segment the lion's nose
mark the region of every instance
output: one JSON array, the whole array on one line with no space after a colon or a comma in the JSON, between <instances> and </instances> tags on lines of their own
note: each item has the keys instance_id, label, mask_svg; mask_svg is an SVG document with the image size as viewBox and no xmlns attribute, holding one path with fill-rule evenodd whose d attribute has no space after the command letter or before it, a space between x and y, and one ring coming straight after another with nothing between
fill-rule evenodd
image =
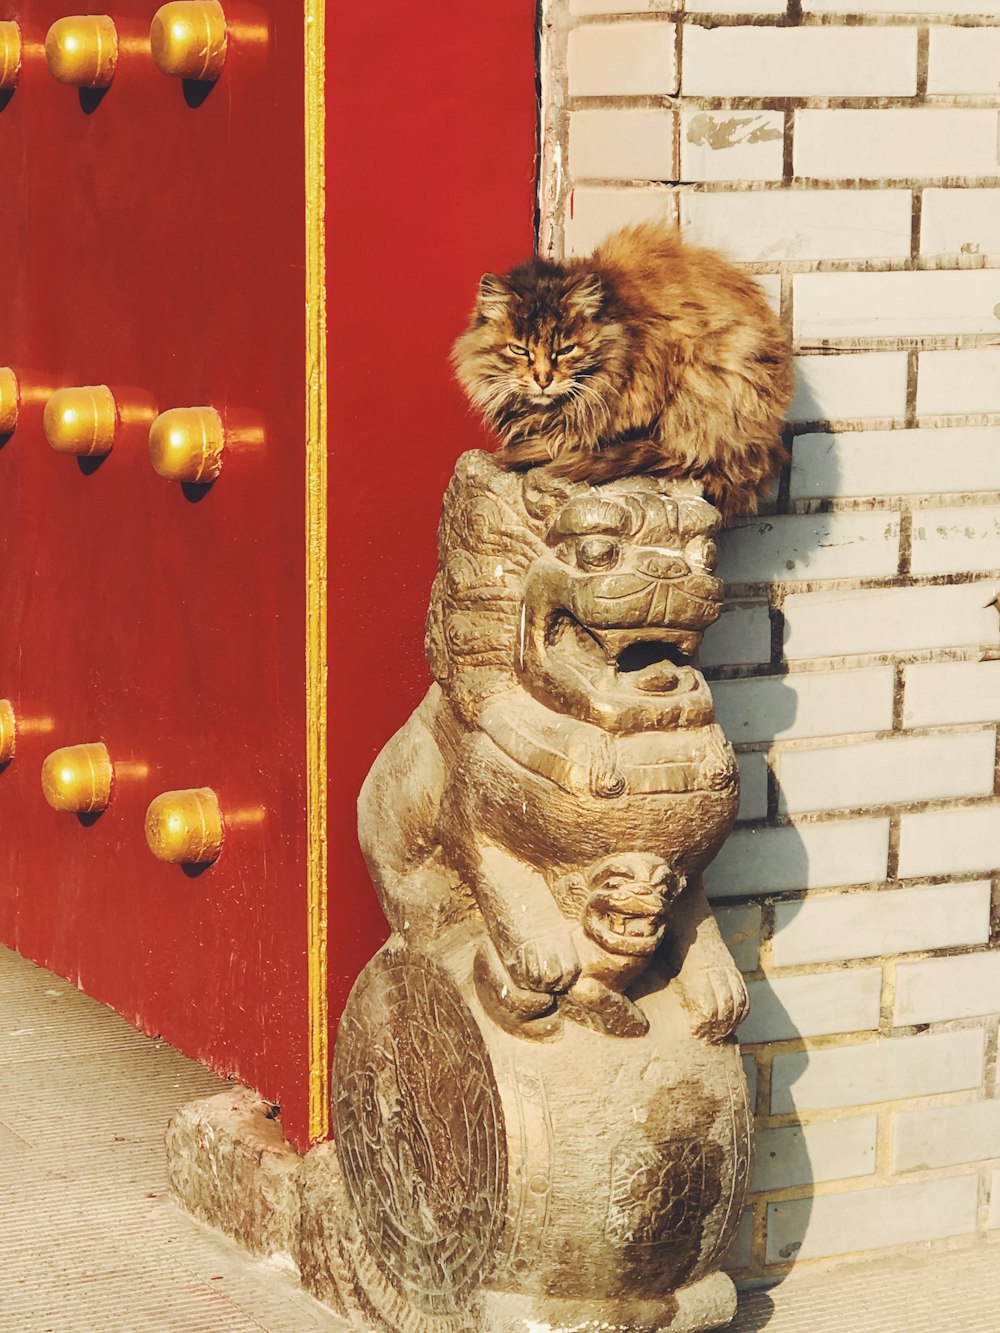
<instances>
[{"instance_id":1,"label":"lion's nose","mask_svg":"<svg viewBox=\"0 0 1000 1333\"><path fill-rule=\"evenodd\" d=\"M689 573L688 565L682 558L664 553L650 553L640 558L638 563L641 570L652 577L667 579L683 577Z\"/></svg>"}]
</instances>

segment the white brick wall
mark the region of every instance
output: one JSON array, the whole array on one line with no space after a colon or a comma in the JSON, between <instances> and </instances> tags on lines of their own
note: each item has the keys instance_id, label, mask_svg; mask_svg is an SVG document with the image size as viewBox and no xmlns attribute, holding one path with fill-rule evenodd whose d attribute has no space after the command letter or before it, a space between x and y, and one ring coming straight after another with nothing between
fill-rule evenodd
<instances>
[{"instance_id":1,"label":"white brick wall","mask_svg":"<svg viewBox=\"0 0 1000 1333\"><path fill-rule=\"evenodd\" d=\"M925 1108L899 1112L894 1118L893 1151L894 1170L913 1171L928 1168L937 1168L1000 1157L1000 1100L970 1102L962 1105Z\"/></svg>"},{"instance_id":2,"label":"white brick wall","mask_svg":"<svg viewBox=\"0 0 1000 1333\"><path fill-rule=\"evenodd\" d=\"M808 811L909 803L966 796L989 796L993 791L996 742L994 734L984 729L969 733L879 741L809 750L793 750L782 753L779 762L779 811L796 815Z\"/></svg>"},{"instance_id":3,"label":"white brick wall","mask_svg":"<svg viewBox=\"0 0 1000 1333\"><path fill-rule=\"evenodd\" d=\"M1000 661L985 662L936 663L914 664L906 668L903 721L906 726L930 726L981 721L990 723L1000 716Z\"/></svg>"},{"instance_id":4,"label":"white brick wall","mask_svg":"<svg viewBox=\"0 0 1000 1333\"><path fill-rule=\"evenodd\" d=\"M747 180L778 181L782 178L783 160L784 119L781 113L768 111L738 111L712 112L700 110L682 113L680 126L681 144L681 179L687 181L726 181Z\"/></svg>"},{"instance_id":5,"label":"white brick wall","mask_svg":"<svg viewBox=\"0 0 1000 1333\"><path fill-rule=\"evenodd\" d=\"M926 430L859 431L798 435L794 442L789 495L793 499L816 497L862 497L1000 490L1000 428L955 427Z\"/></svg>"},{"instance_id":6,"label":"white brick wall","mask_svg":"<svg viewBox=\"0 0 1000 1333\"><path fill-rule=\"evenodd\" d=\"M756 1137L754 1170L751 1185L752 1192L763 1192L809 1183L869 1176L875 1172L877 1129L877 1117L869 1115L847 1117L806 1126L791 1126L760 1131Z\"/></svg>"},{"instance_id":7,"label":"white brick wall","mask_svg":"<svg viewBox=\"0 0 1000 1333\"><path fill-rule=\"evenodd\" d=\"M773 828L736 829L706 872L705 882L710 896L716 899L876 881L885 878L889 833L889 819L828 821Z\"/></svg>"},{"instance_id":8,"label":"white brick wall","mask_svg":"<svg viewBox=\"0 0 1000 1333\"><path fill-rule=\"evenodd\" d=\"M997 94L1000 90L1000 29L945 27L931 30L929 38L929 64L927 89L930 94Z\"/></svg>"},{"instance_id":9,"label":"white brick wall","mask_svg":"<svg viewBox=\"0 0 1000 1333\"><path fill-rule=\"evenodd\" d=\"M756 518L737 523L718 543L730 600L701 650L720 721L737 748L743 789L738 826L706 874L706 885L755 1005L740 1034L757 1115L758 1155L752 1195L726 1266L739 1278L762 1279L800 1261L929 1242L963 1243L1000 1226L1000 1096L995 1037L1000 1009L1000 599L1000 7L959 0L547 0L542 236L549 252L585 255L606 233L631 221L660 217L750 268L793 334L797 387L789 418L792 463Z\"/></svg>"},{"instance_id":10,"label":"white brick wall","mask_svg":"<svg viewBox=\"0 0 1000 1333\"><path fill-rule=\"evenodd\" d=\"M921 217L921 252L928 255L941 254L1000 254L1000 190L936 189L923 190ZM972 29L968 32L981 40L982 29ZM966 31L959 29L943 29L945 33Z\"/></svg>"},{"instance_id":11,"label":"white brick wall","mask_svg":"<svg viewBox=\"0 0 1000 1333\"><path fill-rule=\"evenodd\" d=\"M877 892L852 893L776 904L772 958L777 967L891 955L965 945L985 944L989 941L991 884L988 880Z\"/></svg>"},{"instance_id":12,"label":"white brick wall","mask_svg":"<svg viewBox=\"0 0 1000 1333\"><path fill-rule=\"evenodd\" d=\"M943 1034L869 1041L863 1044L840 1046L775 1056L772 1064L771 1111L778 1113L873 1105L979 1088L983 1080L984 1034L979 1028Z\"/></svg>"},{"instance_id":13,"label":"white brick wall","mask_svg":"<svg viewBox=\"0 0 1000 1333\"><path fill-rule=\"evenodd\" d=\"M567 60L569 93L573 96L630 96L674 93L677 88L674 27L671 23L594 24L576 29L569 34Z\"/></svg>"},{"instance_id":14,"label":"white brick wall","mask_svg":"<svg viewBox=\"0 0 1000 1333\"><path fill-rule=\"evenodd\" d=\"M898 965L896 971L896 999L894 1015L897 1026L921 1024L990 1014L996 1010L1000 993L1000 952L986 952L953 957L936 958Z\"/></svg>"},{"instance_id":15,"label":"white brick wall","mask_svg":"<svg viewBox=\"0 0 1000 1333\"><path fill-rule=\"evenodd\" d=\"M1000 840L1000 804L983 804L969 807L904 814L900 820L899 876L910 876L990 872L995 867Z\"/></svg>"},{"instance_id":16,"label":"white brick wall","mask_svg":"<svg viewBox=\"0 0 1000 1333\"><path fill-rule=\"evenodd\" d=\"M769 263L778 260L904 258L910 253L912 200L909 190L870 191L826 190L819 189L787 192L769 190L755 191L683 192L680 197L682 224L686 234L700 245L726 249L732 257L743 261ZM934 239L945 235L943 221Z\"/></svg>"},{"instance_id":17,"label":"white brick wall","mask_svg":"<svg viewBox=\"0 0 1000 1333\"><path fill-rule=\"evenodd\" d=\"M686 24L683 35L683 63L686 94L717 96L843 96L912 95L916 90L917 68L917 30L898 27L870 30L843 28L702 27Z\"/></svg>"},{"instance_id":18,"label":"white brick wall","mask_svg":"<svg viewBox=\"0 0 1000 1333\"><path fill-rule=\"evenodd\" d=\"M946 178L965 176L991 177L997 175L997 110L936 108L932 109L847 110L798 110L795 114L795 173L803 178L876 180L913 177Z\"/></svg>"},{"instance_id":19,"label":"white brick wall","mask_svg":"<svg viewBox=\"0 0 1000 1333\"><path fill-rule=\"evenodd\" d=\"M748 1044L878 1029L882 974L880 968L858 968L843 972L752 981L748 984L752 1012L736 1034L742 1043Z\"/></svg>"},{"instance_id":20,"label":"white brick wall","mask_svg":"<svg viewBox=\"0 0 1000 1333\"><path fill-rule=\"evenodd\" d=\"M953 1178L937 1180L773 1204L768 1207L767 1258L773 1262L851 1254L903 1244L939 1239L973 1233L977 1226L978 1180L975 1174L967 1173Z\"/></svg>"}]
</instances>

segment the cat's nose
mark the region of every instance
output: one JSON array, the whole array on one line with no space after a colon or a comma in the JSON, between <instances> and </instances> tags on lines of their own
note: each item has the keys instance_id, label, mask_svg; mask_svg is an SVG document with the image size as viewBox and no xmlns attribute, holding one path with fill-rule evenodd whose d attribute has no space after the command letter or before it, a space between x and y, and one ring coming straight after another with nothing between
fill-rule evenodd
<instances>
[{"instance_id":1,"label":"cat's nose","mask_svg":"<svg viewBox=\"0 0 1000 1333\"><path fill-rule=\"evenodd\" d=\"M553 376L551 369L543 369L535 368L533 372L535 380L539 387L546 388L552 383Z\"/></svg>"}]
</instances>

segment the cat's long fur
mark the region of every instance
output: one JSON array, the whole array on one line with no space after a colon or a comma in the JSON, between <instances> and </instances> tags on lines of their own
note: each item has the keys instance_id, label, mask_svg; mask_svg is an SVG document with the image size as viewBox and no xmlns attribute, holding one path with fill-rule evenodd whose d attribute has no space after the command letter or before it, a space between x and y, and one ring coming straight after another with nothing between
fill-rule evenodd
<instances>
[{"instance_id":1,"label":"cat's long fur","mask_svg":"<svg viewBox=\"0 0 1000 1333\"><path fill-rule=\"evenodd\" d=\"M569 478L596 482L647 470L697 478L725 518L756 511L759 490L777 475L787 458L780 430L793 388L789 339L753 279L716 253L686 244L674 228L644 223L613 234L591 256L555 263L536 258L500 278L485 274L468 329L455 342L452 357L458 380L502 438L501 459L514 468L543 463Z\"/></svg>"}]
</instances>

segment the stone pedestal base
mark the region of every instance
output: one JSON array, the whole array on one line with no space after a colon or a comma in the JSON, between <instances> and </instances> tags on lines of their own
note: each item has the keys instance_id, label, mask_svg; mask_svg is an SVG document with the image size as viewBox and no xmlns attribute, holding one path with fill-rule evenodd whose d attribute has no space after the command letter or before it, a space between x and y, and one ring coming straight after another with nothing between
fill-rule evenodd
<instances>
[{"instance_id":1,"label":"stone pedestal base","mask_svg":"<svg viewBox=\"0 0 1000 1333\"><path fill-rule=\"evenodd\" d=\"M284 1140L267 1104L251 1091L235 1085L229 1093L187 1104L171 1121L166 1137L169 1183L180 1204L198 1219L221 1230L256 1255L284 1255L297 1266L304 1288L339 1314L357 1333L385 1333L394 1317L407 1333L530 1333L542 1326L550 1333L688 1333L725 1327L736 1312L736 1294L730 1278L718 1272L673 1292L669 1310L663 1300L588 1302L483 1291L473 1323L454 1316L419 1315L404 1301L393 1311L393 1290L370 1259L363 1240L354 1232L334 1145L324 1143L302 1158ZM361 1307L356 1297L359 1285L374 1295L382 1310Z\"/></svg>"}]
</instances>

